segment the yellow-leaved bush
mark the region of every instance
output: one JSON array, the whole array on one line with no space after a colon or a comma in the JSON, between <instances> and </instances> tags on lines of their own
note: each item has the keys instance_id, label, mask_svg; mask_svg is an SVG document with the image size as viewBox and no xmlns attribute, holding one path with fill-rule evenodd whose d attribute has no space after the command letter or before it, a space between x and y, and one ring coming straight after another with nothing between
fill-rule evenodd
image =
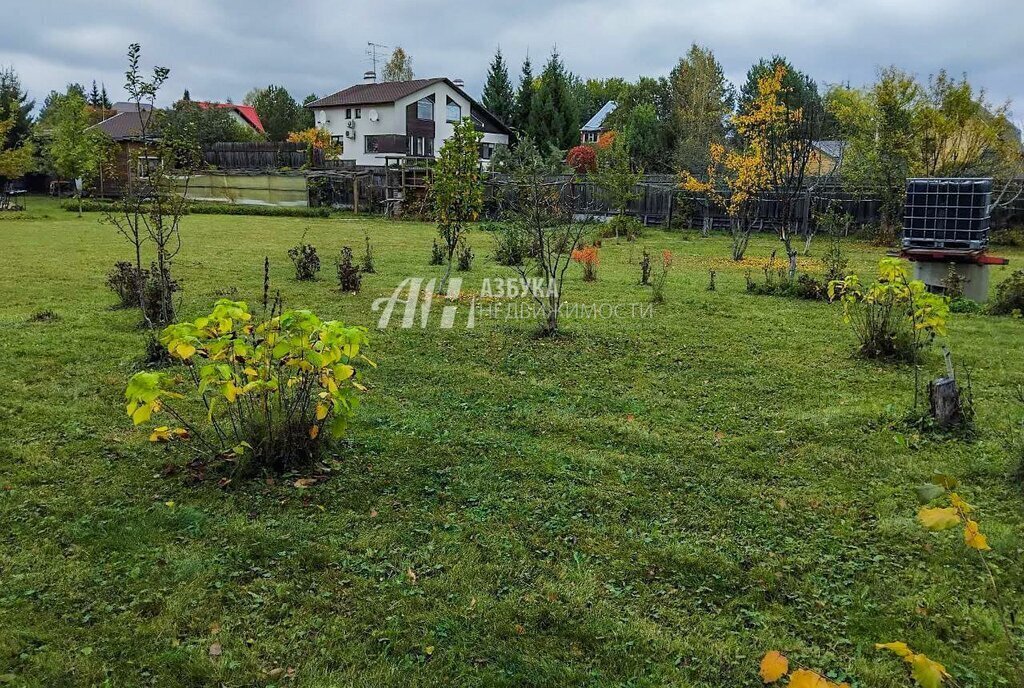
<instances>
[{"instance_id":1,"label":"yellow-leaved bush","mask_svg":"<svg viewBox=\"0 0 1024 688\"><path fill-rule=\"evenodd\" d=\"M930 293L922 281L910 279L908 263L897 258L885 257L879 263L877 281L865 286L857 275L851 274L843 280L833 281L827 286L830 300L841 300L844 310L844 320L851 325L860 343L860 353L868 357L916 360L921 349L930 344L936 336L944 336L950 313L948 299L942 296Z\"/></svg>"},{"instance_id":2,"label":"yellow-leaved bush","mask_svg":"<svg viewBox=\"0 0 1024 688\"><path fill-rule=\"evenodd\" d=\"M126 390L127 414L137 426L162 413L174 422L153 429L149 440L156 442L185 442L198 453L235 462L244 459L255 468L283 470L319 457L326 437L341 438L359 403L359 394L367 390L360 382L361 368L376 365L361 352L368 341L366 329L322 320L308 310L290 310L255 323L245 303L224 299L217 301L211 313L194 321L170 325L161 332L160 342L174 359L184 364L181 372L140 372L132 377Z\"/></svg>"}]
</instances>

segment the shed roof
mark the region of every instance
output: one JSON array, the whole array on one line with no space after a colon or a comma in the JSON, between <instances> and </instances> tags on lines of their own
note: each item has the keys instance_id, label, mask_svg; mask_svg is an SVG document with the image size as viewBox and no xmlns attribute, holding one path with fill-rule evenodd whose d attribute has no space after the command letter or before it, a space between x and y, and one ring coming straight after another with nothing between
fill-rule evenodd
<instances>
[{"instance_id":1,"label":"shed roof","mask_svg":"<svg viewBox=\"0 0 1024 688\"><path fill-rule=\"evenodd\" d=\"M599 110L599 111L584 124L580 131L601 131L605 120L617 107L616 101L607 101Z\"/></svg>"},{"instance_id":2,"label":"shed roof","mask_svg":"<svg viewBox=\"0 0 1024 688\"><path fill-rule=\"evenodd\" d=\"M829 157L837 160L841 158L844 152L846 146L846 142L841 140L819 140L813 142L813 146Z\"/></svg>"},{"instance_id":3,"label":"shed roof","mask_svg":"<svg viewBox=\"0 0 1024 688\"><path fill-rule=\"evenodd\" d=\"M125 111L108 118L94 125L89 129L98 129L106 134L115 141L119 141L137 139L142 136L143 122L149 134L155 133L155 122L151 111L145 111L141 114L137 111Z\"/></svg>"}]
</instances>

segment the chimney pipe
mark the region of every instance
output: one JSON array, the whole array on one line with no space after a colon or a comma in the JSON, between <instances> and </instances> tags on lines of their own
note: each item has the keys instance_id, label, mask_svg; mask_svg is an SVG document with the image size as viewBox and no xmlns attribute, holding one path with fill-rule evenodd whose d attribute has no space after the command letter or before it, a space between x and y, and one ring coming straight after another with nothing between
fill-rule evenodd
<instances>
[{"instance_id":1,"label":"chimney pipe","mask_svg":"<svg viewBox=\"0 0 1024 688\"><path fill-rule=\"evenodd\" d=\"M463 79L459 78L455 78L454 80L453 78L453 84L457 87L461 89L465 89L465 83Z\"/></svg>"},{"instance_id":2,"label":"chimney pipe","mask_svg":"<svg viewBox=\"0 0 1024 688\"><path fill-rule=\"evenodd\" d=\"M371 84L376 83L376 76L375 71L369 70L364 73L363 82L365 84Z\"/></svg>"}]
</instances>

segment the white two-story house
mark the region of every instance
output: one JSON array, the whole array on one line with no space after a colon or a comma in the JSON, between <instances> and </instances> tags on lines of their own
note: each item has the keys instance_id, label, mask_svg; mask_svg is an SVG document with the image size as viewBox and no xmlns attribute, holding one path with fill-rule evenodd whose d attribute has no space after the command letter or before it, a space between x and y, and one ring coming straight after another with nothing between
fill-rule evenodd
<instances>
[{"instance_id":1,"label":"white two-story house","mask_svg":"<svg viewBox=\"0 0 1024 688\"><path fill-rule=\"evenodd\" d=\"M360 166L384 166L386 157L436 158L444 141L451 137L454 123L469 116L481 134L480 158L486 164L499 146L508 146L512 131L463 91L461 81L444 78L421 79L399 82L376 82L373 72L367 72L363 82L305 105L313 111L316 126L328 131L342 147L340 158Z\"/></svg>"}]
</instances>

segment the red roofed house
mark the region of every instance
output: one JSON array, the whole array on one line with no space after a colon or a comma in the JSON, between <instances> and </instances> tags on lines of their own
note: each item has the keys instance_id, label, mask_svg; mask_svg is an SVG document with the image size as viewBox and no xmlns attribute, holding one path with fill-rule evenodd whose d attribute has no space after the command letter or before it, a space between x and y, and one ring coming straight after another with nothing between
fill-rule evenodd
<instances>
[{"instance_id":1,"label":"red roofed house","mask_svg":"<svg viewBox=\"0 0 1024 688\"><path fill-rule=\"evenodd\" d=\"M265 133L264 128L256 111L252 106L229 103L215 103L203 101L195 101L195 104L202 109L217 108L228 110L234 120L239 123L249 127L261 134Z\"/></svg>"}]
</instances>

